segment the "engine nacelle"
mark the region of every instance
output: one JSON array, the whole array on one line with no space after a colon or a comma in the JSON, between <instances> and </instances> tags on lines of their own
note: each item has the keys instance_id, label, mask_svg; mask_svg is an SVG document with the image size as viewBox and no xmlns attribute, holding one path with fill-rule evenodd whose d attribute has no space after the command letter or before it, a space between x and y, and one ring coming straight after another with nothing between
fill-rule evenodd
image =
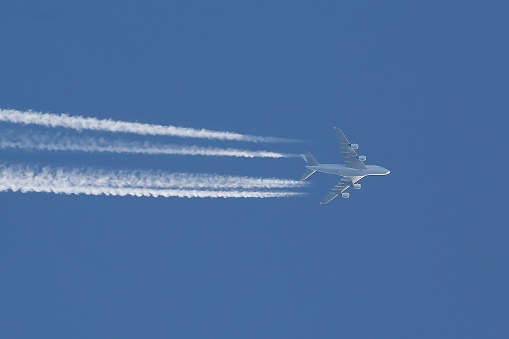
<instances>
[{"instance_id":1,"label":"engine nacelle","mask_svg":"<svg viewBox=\"0 0 509 339\"><path fill-rule=\"evenodd\" d=\"M353 188L356 189L361 189L361 184L355 183L354 185L353 183Z\"/></svg>"},{"instance_id":2,"label":"engine nacelle","mask_svg":"<svg viewBox=\"0 0 509 339\"><path fill-rule=\"evenodd\" d=\"M359 144L350 144L350 147L355 150L359 148Z\"/></svg>"},{"instance_id":3,"label":"engine nacelle","mask_svg":"<svg viewBox=\"0 0 509 339\"><path fill-rule=\"evenodd\" d=\"M358 158L359 160L364 162L364 160L365 162L367 158L365 157L367 156L360 155L362 156L358 156Z\"/></svg>"},{"instance_id":4,"label":"engine nacelle","mask_svg":"<svg viewBox=\"0 0 509 339\"><path fill-rule=\"evenodd\" d=\"M346 192L342 193L342 198L349 198L350 194Z\"/></svg>"}]
</instances>

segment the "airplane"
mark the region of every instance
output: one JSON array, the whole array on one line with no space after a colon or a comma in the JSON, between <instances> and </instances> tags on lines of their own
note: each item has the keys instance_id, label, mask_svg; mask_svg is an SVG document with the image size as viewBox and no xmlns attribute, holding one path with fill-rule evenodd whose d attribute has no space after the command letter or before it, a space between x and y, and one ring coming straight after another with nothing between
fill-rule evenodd
<instances>
[{"instance_id":1,"label":"airplane","mask_svg":"<svg viewBox=\"0 0 509 339\"><path fill-rule=\"evenodd\" d=\"M318 163L310 152L306 152L300 156L307 162L306 171L301 178L302 181L307 179L316 172L338 175L342 177L340 181L319 204L326 204L335 198L340 195L344 198L349 198L350 194L346 190L350 187L357 189L361 189L361 184L357 182L366 176L375 175L386 175L391 172L384 167L373 165L365 165L366 156L359 156L355 150L359 148L359 145L350 143L341 129L334 127L335 132L339 142L340 151L343 155L344 159L344 164L322 164Z\"/></svg>"}]
</instances>

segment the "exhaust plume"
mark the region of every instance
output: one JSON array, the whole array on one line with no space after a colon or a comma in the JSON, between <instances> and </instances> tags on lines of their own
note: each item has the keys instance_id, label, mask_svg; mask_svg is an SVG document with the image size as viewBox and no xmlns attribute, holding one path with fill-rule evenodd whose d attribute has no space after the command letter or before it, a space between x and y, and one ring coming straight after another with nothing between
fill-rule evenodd
<instances>
[{"instance_id":1,"label":"exhaust plume","mask_svg":"<svg viewBox=\"0 0 509 339\"><path fill-rule=\"evenodd\" d=\"M259 150L254 151L231 148L203 147L191 145L175 145L146 142L141 142L118 140L109 140L104 138L80 137L74 137L33 133L27 134L4 133L0 135L0 149L19 149L45 151L67 151L90 152L125 153L136 154L159 155L183 155L206 156L242 157L251 158L282 158L297 157L297 155Z\"/></svg>"},{"instance_id":2,"label":"exhaust plume","mask_svg":"<svg viewBox=\"0 0 509 339\"><path fill-rule=\"evenodd\" d=\"M94 195L172 197L229 198L268 198L297 196L303 194L298 192L278 191L265 191L269 189L303 187L303 182L285 179L238 177L201 174L177 173L168 173L157 171L113 171L90 169L74 169L43 167L39 168L30 166L10 165L0 165L0 191L41 192L60 194L79 194Z\"/></svg>"},{"instance_id":3,"label":"exhaust plume","mask_svg":"<svg viewBox=\"0 0 509 339\"><path fill-rule=\"evenodd\" d=\"M196 138L239 141L263 143L283 143L294 142L294 140L272 137L248 135L223 131L218 131L171 126L172 125L160 125L92 118L88 118L80 116L70 116L66 114L57 114L36 112L31 110L27 111L22 111L10 109L0 109L0 121L18 124L33 125L68 128L80 131L84 130L105 131L115 133L130 133L143 135L166 136L170 136L188 138Z\"/></svg>"}]
</instances>

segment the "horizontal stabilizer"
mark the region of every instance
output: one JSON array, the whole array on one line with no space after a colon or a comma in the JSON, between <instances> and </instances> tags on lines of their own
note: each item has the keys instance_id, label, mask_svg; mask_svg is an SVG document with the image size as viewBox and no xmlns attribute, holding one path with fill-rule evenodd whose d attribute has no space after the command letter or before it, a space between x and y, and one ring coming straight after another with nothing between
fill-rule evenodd
<instances>
[{"instance_id":1,"label":"horizontal stabilizer","mask_svg":"<svg viewBox=\"0 0 509 339\"><path fill-rule=\"evenodd\" d=\"M310 177L310 176L316 172L316 171L311 169L307 169L303 175L302 174L301 180L305 180Z\"/></svg>"},{"instance_id":2,"label":"horizontal stabilizer","mask_svg":"<svg viewBox=\"0 0 509 339\"><path fill-rule=\"evenodd\" d=\"M339 193L332 193L332 192L328 194L327 197L325 197L320 203L320 204L324 205L322 204L326 204L328 203L339 195Z\"/></svg>"}]
</instances>

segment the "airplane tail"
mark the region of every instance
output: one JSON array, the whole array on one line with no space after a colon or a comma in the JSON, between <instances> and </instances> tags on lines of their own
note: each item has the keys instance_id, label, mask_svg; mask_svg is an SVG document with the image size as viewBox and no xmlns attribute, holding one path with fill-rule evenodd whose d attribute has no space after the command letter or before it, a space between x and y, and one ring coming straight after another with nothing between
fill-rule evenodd
<instances>
[{"instance_id":1,"label":"airplane tail","mask_svg":"<svg viewBox=\"0 0 509 339\"><path fill-rule=\"evenodd\" d=\"M301 154L301 157L305 160L307 164L311 166L315 166L319 165L319 164L310 152L306 152L303 154Z\"/></svg>"},{"instance_id":2,"label":"airplane tail","mask_svg":"<svg viewBox=\"0 0 509 339\"><path fill-rule=\"evenodd\" d=\"M316 172L315 170L310 169L306 169L305 173L302 175L301 180L305 180L310 177L310 176Z\"/></svg>"},{"instance_id":3,"label":"airplane tail","mask_svg":"<svg viewBox=\"0 0 509 339\"><path fill-rule=\"evenodd\" d=\"M306 152L303 154L301 154L301 157L305 160L308 165L313 166L319 165L319 164L310 152ZM302 175L301 180L305 180L310 177L310 176L316 172L316 170L311 169L307 168L304 174Z\"/></svg>"}]
</instances>

